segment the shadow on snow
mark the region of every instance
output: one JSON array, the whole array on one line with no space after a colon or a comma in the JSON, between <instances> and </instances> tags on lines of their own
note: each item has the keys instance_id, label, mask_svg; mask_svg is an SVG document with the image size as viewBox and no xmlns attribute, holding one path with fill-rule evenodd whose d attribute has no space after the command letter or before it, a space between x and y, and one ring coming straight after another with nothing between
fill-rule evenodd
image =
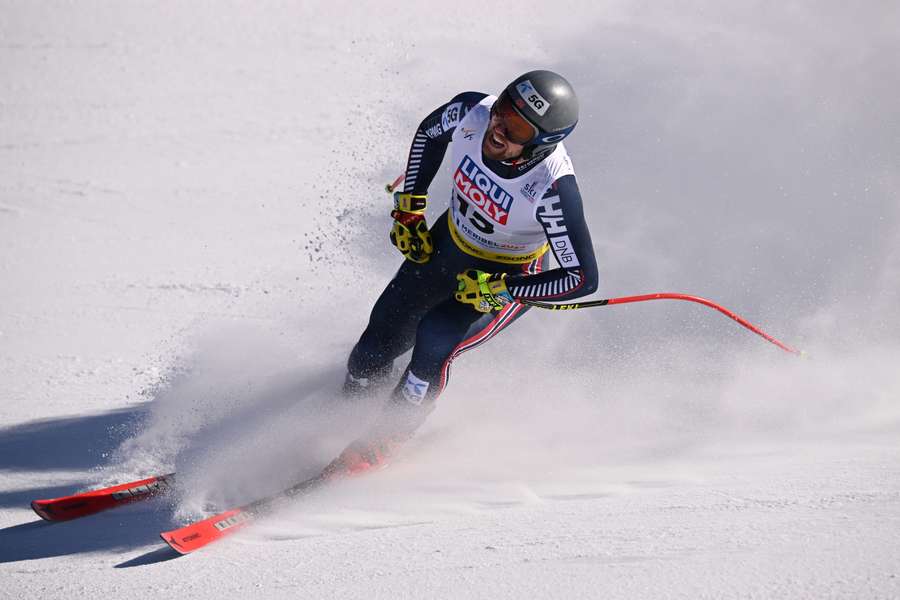
<instances>
[{"instance_id":1,"label":"shadow on snow","mask_svg":"<svg viewBox=\"0 0 900 600\"><path fill-rule=\"evenodd\" d=\"M159 542L158 533L178 525L173 519L171 507L161 498L137 505L123 507L96 515L65 522L52 523L41 520L35 514L34 521L0 529L0 563L6 563L103 551L126 551ZM123 440L132 435L141 419L147 412L147 407L143 406L86 416L58 418L31 422L0 429L0 471L89 471L105 463L107 454L119 447ZM0 492L0 508L27 508L32 500L59 497L90 486L94 482L86 480L67 481L65 485L36 487ZM171 558L169 553L155 551L118 565L122 567L143 565Z\"/></svg>"},{"instance_id":2,"label":"shadow on snow","mask_svg":"<svg viewBox=\"0 0 900 600\"><path fill-rule=\"evenodd\" d=\"M123 552L155 543L163 543L158 537L160 532L179 526L174 520L170 506L162 499L148 501L142 506L124 507L95 515L70 521L54 523L39 520L0 529L0 563L7 563L95 552ZM155 552L139 557L116 566L122 567L141 565L168 559L166 554Z\"/></svg>"},{"instance_id":3,"label":"shadow on snow","mask_svg":"<svg viewBox=\"0 0 900 600\"><path fill-rule=\"evenodd\" d=\"M95 467L104 462L105 457L119 446L123 440L132 435L141 418L147 414L147 406L141 406L86 416L68 417L35 421L0 429L0 470L85 470Z\"/></svg>"}]
</instances>

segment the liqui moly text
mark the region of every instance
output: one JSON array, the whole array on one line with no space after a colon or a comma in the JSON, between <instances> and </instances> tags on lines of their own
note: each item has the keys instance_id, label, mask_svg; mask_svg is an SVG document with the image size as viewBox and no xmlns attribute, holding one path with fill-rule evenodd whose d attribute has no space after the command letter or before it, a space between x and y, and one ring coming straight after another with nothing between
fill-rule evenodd
<instances>
[{"instance_id":1,"label":"liqui moly text","mask_svg":"<svg viewBox=\"0 0 900 600\"><path fill-rule=\"evenodd\" d=\"M454 185L463 198L475 205L488 217L499 224L506 224L513 197L497 184L473 161L469 157L465 156L454 174Z\"/></svg>"}]
</instances>

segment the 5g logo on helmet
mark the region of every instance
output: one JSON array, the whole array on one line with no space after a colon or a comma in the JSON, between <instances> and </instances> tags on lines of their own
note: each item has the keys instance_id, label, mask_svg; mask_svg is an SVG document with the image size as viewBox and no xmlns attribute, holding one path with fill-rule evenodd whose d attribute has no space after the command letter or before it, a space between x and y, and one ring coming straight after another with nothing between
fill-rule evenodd
<instances>
[{"instance_id":1,"label":"5g logo on helmet","mask_svg":"<svg viewBox=\"0 0 900 600\"><path fill-rule=\"evenodd\" d=\"M520 82L516 85L516 89L522 97L539 116L544 116L551 104L543 97L539 94L530 81L526 79Z\"/></svg>"}]
</instances>

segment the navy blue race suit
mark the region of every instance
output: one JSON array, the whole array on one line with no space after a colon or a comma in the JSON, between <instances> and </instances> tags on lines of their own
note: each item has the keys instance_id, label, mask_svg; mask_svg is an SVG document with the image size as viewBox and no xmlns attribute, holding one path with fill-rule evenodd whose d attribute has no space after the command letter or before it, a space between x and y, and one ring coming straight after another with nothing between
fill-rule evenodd
<instances>
[{"instance_id":1,"label":"navy blue race suit","mask_svg":"<svg viewBox=\"0 0 900 600\"><path fill-rule=\"evenodd\" d=\"M496 312L484 314L454 299L458 273L472 268L491 273L508 272L507 286L514 299L566 301L592 293L597 289L598 273L591 239L584 217L581 196L573 173L554 180L541 199L544 207L535 214L559 265L572 264L576 266L547 269L548 251L526 263L509 264L474 255L463 248L447 211L438 217L431 229L435 251L428 263L418 264L406 259L374 305L368 325L350 355L348 362L348 381L362 381L364 385L377 384L390 374L394 359L413 347L411 360L392 397L397 402L409 401L429 408L448 382L450 365L459 354L483 344L527 311L527 307L516 301ZM425 195L441 164L456 127L469 111L488 102L486 93L464 92L434 111L423 120L415 134L407 163L404 192ZM481 155L481 161L501 183L523 175L538 166L542 159L496 162ZM565 243L551 243L556 232L566 232ZM447 113L452 110L454 119L448 128ZM424 393L405 393L417 387Z\"/></svg>"}]
</instances>

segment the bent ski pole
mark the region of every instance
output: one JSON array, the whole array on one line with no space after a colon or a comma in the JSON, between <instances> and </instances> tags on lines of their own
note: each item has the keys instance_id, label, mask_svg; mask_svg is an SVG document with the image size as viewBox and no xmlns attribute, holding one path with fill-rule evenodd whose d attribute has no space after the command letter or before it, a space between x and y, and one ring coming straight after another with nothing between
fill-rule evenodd
<instances>
[{"instance_id":1,"label":"bent ski pole","mask_svg":"<svg viewBox=\"0 0 900 600\"><path fill-rule=\"evenodd\" d=\"M771 343L788 352L800 356L807 356L804 352L788 345L775 338L735 313L707 299L701 297L675 293L657 293L642 295L614 298L575 303L557 304L528 300L519 300L523 305L549 310L572 310L586 308L664 299L689 301L705 305L718 311ZM392 184L386 184L385 189L389 194L399 187L405 176L405 172L399 175Z\"/></svg>"},{"instance_id":2,"label":"bent ski pole","mask_svg":"<svg viewBox=\"0 0 900 600\"><path fill-rule=\"evenodd\" d=\"M689 301L701 304L716 310L785 351L800 356L805 355L802 351L795 349L766 333L737 314L709 300L695 296L673 293L650 294L597 300L578 303L557 304L528 300L519 300L523 305L550 310L571 310L594 307L664 299Z\"/></svg>"}]
</instances>

